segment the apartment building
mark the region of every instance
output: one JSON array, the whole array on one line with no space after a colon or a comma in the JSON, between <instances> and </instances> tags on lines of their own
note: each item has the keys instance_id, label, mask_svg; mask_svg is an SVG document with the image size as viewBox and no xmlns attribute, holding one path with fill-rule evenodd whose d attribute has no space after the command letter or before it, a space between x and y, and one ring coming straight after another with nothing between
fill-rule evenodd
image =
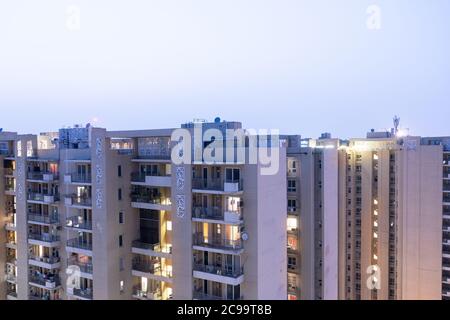
<instances>
[{"instance_id":1,"label":"apartment building","mask_svg":"<svg viewBox=\"0 0 450 320\"><path fill-rule=\"evenodd\" d=\"M424 145L441 145L443 149L442 158L442 173L443 171L442 180L442 221L442 300L450 300L450 137L428 137L426 138L422 138L421 143Z\"/></svg>"},{"instance_id":2,"label":"apartment building","mask_svg":"<svg viewBox=\"0 0 450 320\"><path fill-rule=\"evenodd\" d=\"M287 221L288 241L287 245L288 263L288 300L336 300L338 296L338 236L337 232L338 214L338 151L339 139L333 139L328 135L324 135L319 139L302 139L299 135L283 136L287 144Z\"/></svg>"},{"instance_id":3,"label":"apartment building","mask_svg":"<svg viewBox=\"0 0 450 320\"><path fill-rule=\"evenodd\" d=\"M2 298L48 300L68 299L87 300L115 300L128 299L151 300L180 299L285 299L287 290L286 225L286 149L282 146L276 160L281 166L275 175L261 175L262 164L235 161L195 162L176 164L172 162L171 154L178 141L172 141L173 129L130 131L110 131L100 128L77 126L37 136L0 133L0 177L5 183L0 186L0 209L2 229L0 259L0 293ZM242 125L237 122L216 121L212 123L188 123L181 127L192 136L193 152L202 151L221 137L200 135L200 141L195 139L194 131L212 129L220 133L242 130ZM235 140L222 139L233 151ZM250 153L247 138L246 155Z\"/></svg>"},{"instance_id":4,"label":"apartment building","mask_svg":"<svg viewBox=\"0 0 450 320\"><path fill-rule=\"evenodd\" d=\"M351 139L346 146L341 146L339 152L339 299L387 300L441 299L442 221L442 146L425 144L419 137L398 137L390 132L373 132L369 132L366 139Z\"/></svg>"}]
</instances>

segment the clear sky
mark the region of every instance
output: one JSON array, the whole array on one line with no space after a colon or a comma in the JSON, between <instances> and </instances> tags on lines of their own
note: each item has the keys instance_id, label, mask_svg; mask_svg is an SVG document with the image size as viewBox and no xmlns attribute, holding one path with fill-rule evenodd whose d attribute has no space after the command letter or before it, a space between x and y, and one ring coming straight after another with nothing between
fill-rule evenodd
<instances>
[{"instance_id":1,"label":"clear sky","mask_svg":"<svg viewBox=\"0 0 450 320\"><path fill-rule=\"evenodd\" d=\"M380 129L390 127L395 113L402 117L401 126L410 128L412 135L450 135L450 0L120 0L0 0L0 125L5 131L34 132L55 130L65 125L84 124L98 118L96 125L113 129L135 129L175 127L194 118L240 120L249 128L277 128L286 133L298 133L314 138L325 131L341 137L362 136L371 128ZM380 30L367 27L369 5L377 5L381 11ZM79 26L76 17L77 8L80 14Z\"/></svg>"}]
</instances>

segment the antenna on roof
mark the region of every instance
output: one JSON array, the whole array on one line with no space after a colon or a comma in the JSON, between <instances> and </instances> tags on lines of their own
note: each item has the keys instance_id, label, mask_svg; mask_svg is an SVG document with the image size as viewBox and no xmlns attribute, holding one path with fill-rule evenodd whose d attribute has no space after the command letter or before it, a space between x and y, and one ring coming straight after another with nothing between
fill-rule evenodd
<instances>
[{"instance_id":1,"label":"antenna on roof","mask_svg":"<svg viewBox=\"0 0 450 320\"><path fill-rule=\"evenodd\" d=\"M400 116L399 118L396 114L393 119L394 127L394 134L397 134L398 132L398 130L400 122Z\"/></svg>"}]
</instances>

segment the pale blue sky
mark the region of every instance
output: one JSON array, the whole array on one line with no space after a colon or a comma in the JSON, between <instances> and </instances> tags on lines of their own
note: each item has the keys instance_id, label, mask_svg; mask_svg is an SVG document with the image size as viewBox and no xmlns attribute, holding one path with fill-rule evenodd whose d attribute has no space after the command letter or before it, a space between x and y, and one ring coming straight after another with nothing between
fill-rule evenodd
<instances>
[{"instance_id":1,"label":"pale blue sky","mask_svg":"<svg viewBox=\"0 0 450 320\"><path fill-rule=\"evenodd\" d=\"M159 0L0 0L0 126L9 131L34 132L58 129L64 125L89 122L93 117L99 117L98 125L112 129L135 129L173 127L195 118L239 120L248 128L278 128L284 132L313 137L326 130L340 137L361 136L370 128L389 128L394 113L401 116L403 126L410 128L414 135L450 135L450 0ZM66 29L66 10L69 5L77 5L81 11L81 28L78 32ZM382 14L381 31L368 30L366 8L372 4L379 5Z\"/></svg>"}]
</instances>

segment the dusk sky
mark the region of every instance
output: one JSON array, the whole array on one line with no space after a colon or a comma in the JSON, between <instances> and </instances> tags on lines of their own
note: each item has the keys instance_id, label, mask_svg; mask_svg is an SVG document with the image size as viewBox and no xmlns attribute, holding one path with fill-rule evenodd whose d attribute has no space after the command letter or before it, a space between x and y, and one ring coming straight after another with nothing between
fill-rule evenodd
<instances>
[{"instance_id":1,"label":"dusk sky","mask_svg":"<svg viewBox=\"0 0 450 320\"><path fill-rule=\"evenodd\" d=\"M298 133L306 137L316 137L323 131L343 138L364 136L370 128L383 129L391 127L394 114L401 116L401 126L409 128L412 135L450 135L450 0L143 0L13 0L0 0L0 129L29 133L56 130L63 126L88 123L97 118L95 125L113 130L176 127L195 118L234 120L242 121L246 128L276 128L285 133ZM380 30L367 27L369 5L377 5L381 11ZM79 31L72 20L78 8L80 13Z\"/></svg>"}]
</instances>

